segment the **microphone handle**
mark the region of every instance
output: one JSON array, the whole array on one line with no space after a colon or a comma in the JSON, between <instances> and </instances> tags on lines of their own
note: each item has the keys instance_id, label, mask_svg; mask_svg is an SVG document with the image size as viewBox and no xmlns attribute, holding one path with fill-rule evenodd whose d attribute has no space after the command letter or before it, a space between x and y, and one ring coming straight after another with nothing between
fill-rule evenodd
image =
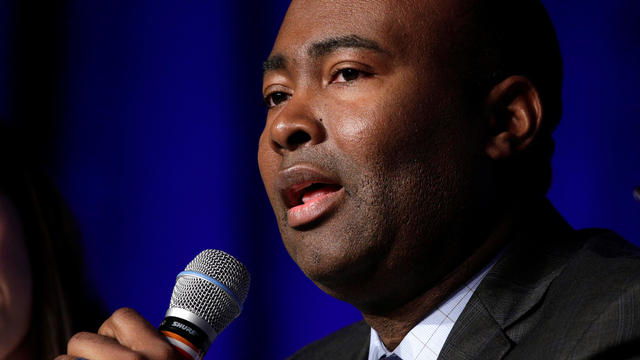
<instances>
[{"instance_id":1,"label":"microphone handle","mask_svg":"<svg viewBox=\"0 0 640 360\"><path fill-rule=\"evenodd\" d=\"M158 328L158 329L185 360L202 360L208 349L211 344L208 334L192 322L180 317L170 316L166 316Z\"/></svg>"}]
</instances>

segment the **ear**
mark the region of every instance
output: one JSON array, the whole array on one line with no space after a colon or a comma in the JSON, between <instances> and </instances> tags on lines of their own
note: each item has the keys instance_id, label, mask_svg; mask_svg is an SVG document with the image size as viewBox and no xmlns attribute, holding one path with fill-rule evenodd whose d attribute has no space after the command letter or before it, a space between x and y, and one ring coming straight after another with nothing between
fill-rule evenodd
<instances>
[{"instance_id":1,"label":"ear","mask_svg":"<svg viewBox=\"0 0 640 360\"><path fill-rule=\"evenodd\" d=\"M540 129L542 121L542 105L538 91L527 78L520 76L511 76L495 86L491 91L486 101L489 118L488 131L489 137L486 147L486 152L489 157L495 160L509 158L526 149L534 140Z\"/></svg>"}]
</instances>

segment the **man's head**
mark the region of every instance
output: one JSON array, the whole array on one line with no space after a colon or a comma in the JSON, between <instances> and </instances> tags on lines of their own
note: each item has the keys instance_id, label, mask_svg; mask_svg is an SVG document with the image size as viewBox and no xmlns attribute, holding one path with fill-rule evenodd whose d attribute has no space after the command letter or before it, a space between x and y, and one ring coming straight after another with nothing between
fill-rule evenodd
<instances>
[{"instance_id":1,"label":"man's head","mask_svg":"<svg viewBox=\"0 0 640 360\"><path fill-rule=\"evenodd\" d=\"M496 38L505 32L515 41L532 41L528 38L510 35L523 29L492 29L496 24L494 3L507 4L515 1L454 0L446 1L299 0L292 3L265 68L263 92L269 108L266 125L259 144L259 166L287 250L304 272L322 289L365 310L384 311L435 285L486 239L487 225L493 222L505 196L505 185L521 180L507 173L516 168L506 163L522 164L524 156L551 127L542 111L558 97L554 88L543 93L535 88L540 81L531 74L544 75L544 71L526 72L515 61L504 61L513 54L501 47L513 40ZM545 57L538 44L528 49L518 44L524 51L520 56ZM529 21L512 18L497 23L525 24ZM500 16L527 16L510 9Z\"/></svg>"}]
</instances>

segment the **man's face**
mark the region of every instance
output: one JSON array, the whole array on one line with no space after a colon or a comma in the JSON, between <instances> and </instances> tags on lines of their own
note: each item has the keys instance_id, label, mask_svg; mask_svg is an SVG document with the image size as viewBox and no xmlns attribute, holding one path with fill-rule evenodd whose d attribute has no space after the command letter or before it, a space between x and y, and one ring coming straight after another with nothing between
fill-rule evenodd
<instances>
[{"instance_id":1,"label":"man's face","mask_svg":"<svg viewBox=\"0 0 640 360\"><path fill-rule=\"evenodd\" d=\"M310 279L330 294L361 307L373 307L382 302L403 301L437 282L454 266L462 247L455 234L462 222L463 204L470 202L472 167L483 148L472 108L468 105L455 67L448 65L446 56L447 12L439 1L422 5L424 9L411 9L400 1L302 0L292 2L265 68L263 91L269 107L266 124L260 140L258 157L261 174L285 245L290 255Z\"/></svg>"}]
</instances>

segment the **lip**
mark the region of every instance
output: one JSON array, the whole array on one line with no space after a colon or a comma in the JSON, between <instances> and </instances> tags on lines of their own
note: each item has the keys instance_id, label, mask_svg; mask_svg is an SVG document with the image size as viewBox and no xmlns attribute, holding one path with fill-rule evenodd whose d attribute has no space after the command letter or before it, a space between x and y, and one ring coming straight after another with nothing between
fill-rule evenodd
<instances>
[{"instance_id":1,"label":"lip","mask_svg":"<svg viewBox=\"0 0 640 360\"><path fill-rule=\"evenodd\" d=\"M280 171L276 179L275 185L281 196L283 202L287 209L287 221L289 226L293 227L297 227L305 225L317 220L327 214L338 205L345 194L345 192L337 176L310 165L303 164L292 166Z\"/></svg>"}]
</instances>

